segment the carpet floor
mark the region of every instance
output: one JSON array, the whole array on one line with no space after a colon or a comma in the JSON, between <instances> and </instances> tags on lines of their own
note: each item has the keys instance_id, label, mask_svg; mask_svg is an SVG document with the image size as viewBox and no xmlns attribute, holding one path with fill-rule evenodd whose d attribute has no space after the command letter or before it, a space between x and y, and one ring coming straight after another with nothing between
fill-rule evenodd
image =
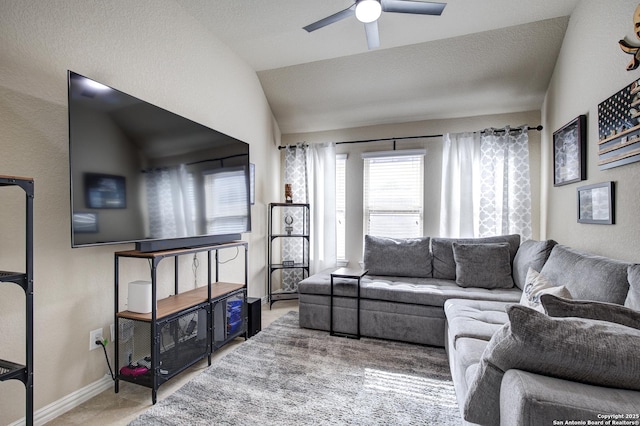
<instances>
[{"instance_id":1,"label":"carpet floor","mask_svg":"<svg viewBox=\"0 0 640 426\"><path fill-rule=\"evenodd\" d=\"M327 424L364 425L459 425L461 421L444 349L368 338L358 340L329 336L328 332L298 328L298 312L289 312L192 379L174 393L152 407L132 422L130 426L155 425L321 425Z\"/></svg>"}]
</instances>

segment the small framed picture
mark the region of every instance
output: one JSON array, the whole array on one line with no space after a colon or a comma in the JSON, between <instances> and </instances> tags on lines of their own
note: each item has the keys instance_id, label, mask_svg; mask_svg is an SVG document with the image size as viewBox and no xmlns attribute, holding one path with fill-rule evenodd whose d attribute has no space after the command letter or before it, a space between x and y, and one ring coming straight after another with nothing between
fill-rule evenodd
<instances>
[{"instance_id":1,"label":"small framed picture","mask_svg":"<svg viewBox=\"0 0 640 426\"><path fill-rule=\"evenodd\" d=\"M559 186L581 181L586 179L586 115L581 115L576 118L553 134L553 142L554 186Z\"/></svg>"},{"instance_id":2,"label":"small framed picture","mask_svg":"<svg viewBox=\"0 0 640 426\"><path fill-rule=\"evenodd\" d=\"M601 224L615 224L615 205L614 182L610 181L581 187L577 188L578 210L578 223Z\"/></svg>"}]
</instances>

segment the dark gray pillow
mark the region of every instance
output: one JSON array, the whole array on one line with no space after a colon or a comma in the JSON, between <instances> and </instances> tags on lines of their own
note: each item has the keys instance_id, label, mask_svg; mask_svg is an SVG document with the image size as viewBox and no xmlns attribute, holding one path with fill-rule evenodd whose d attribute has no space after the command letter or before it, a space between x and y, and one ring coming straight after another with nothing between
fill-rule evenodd
<instances>
[{"instance_id":1,"label":"dark gray pillow","mask_svg":"<svg viewBox=\"0 0 640 426\"><path fill-rule=\"evenodd\" d=\"M560 297L550 294L544 294L539 297L546 314L553 317L574 317L604 321L611 322L633 328L640 329L640 312L620 305L603 302L598 302L582 300L573 300Z\"/></svg>"},{"instance_id":2,"label":"dark gray pillow","mask_svg":"<svg viewBox=\"0 0 640 426\"><path fill-rule=\"evenodd\" d=\"M557 243L552 240L540 241L528 240L521 243L514 258L513 265L513 277L515 285L520 289L524 289L526 278L529 268L540 271L550 255L552 249Z\"/></svg>"},{"instance_id":3,"label":"dark gray pillow","mask_svg":"<svg viewBox=\"0 0 640 426\"><path fill-rule=\"evenodd\" d=\"M462 287L474 287L490 289L501 288L509 288L513 287L513 280L511 274L510 252L508 243L482 244L463 244L454 242L452 246L454 258L456 265L456 284Z\"/></svg>"},{"instance_id":4,"label":"dark gray pillow","mask_svg":"<svg viewBox=\"0 0 640 426\"><path fill-rule=\"evenodd\" d=\"M564 285L570 292L574 300L578 299L623 304L628 293L629 285L627 278L627 270L631 263L629 263L591 254L558 244L554 247L547 261L539 272L552 282L558 285Z\"/></svg>"},{"instance_id":5,"label":"dark gray pillow","mask_svg":"<svg viewBox=\"0 0 640 426\"><path fill-rule=\"evenodd\" d=\"M630 287L626 299L625 298L624 306L635 310L640 312L640 265L636 264L628 267L628 280Z\"/></svg>"},{"instance_id":6,"label":"dark gray pillow","mask_svg":"<svg viewBox=\"0 0 640 426\"><path fill-rule=\"evenodd\" d=\"M505 242L509 243L510 255L510 259L512 263L520 244L520 235L515 234L511 235L477 238L432 238L431 242L433 259L433 278L456 280L456 264L453 255L453 250L452 246L454 242L464 244L500 243Z\"/></svg>"},{"instance_id":7,"label":"dark gray pillow","mask_svg":"<svg viewBox=\"0 0 640 426\"><path fill-rule=\"evenodd\" d=\"M503 375L508 369L517 369L543 375L595 385L626 389L640 390L640 363L637 358L640 351L640 330L609 322L576 318L554 318L529 308L518 305L510 305L507 310L510 321L493 335L482 355L479 365L470 381L463 409L465 420L473 423L488 424L497 424L500 416L500 388Z\"/></svg>"},{"instance_id":8,"label":"dark gray pillow","mask_svg":"<svg viewBox=\"0 0 640 426\"><path fill-rule=\"evenodd\" d=\"M432 277L432 257L429 249L430 243L430 238L428 237L401 239L365 235L364 262L364 266L370 275L398 276L411 277Z\"/></svg>"}]
</instances>

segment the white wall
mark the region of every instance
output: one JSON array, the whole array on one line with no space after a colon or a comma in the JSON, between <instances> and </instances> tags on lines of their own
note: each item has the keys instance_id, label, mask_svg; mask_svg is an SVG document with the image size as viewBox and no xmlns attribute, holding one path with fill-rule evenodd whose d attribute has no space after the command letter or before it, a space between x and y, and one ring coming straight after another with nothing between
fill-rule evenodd
<instances>
[{"instance_id":1,"label":"white wall","mask_svg":"<svg viewBox=\"0 0 640 426\"><path fill-rule=\"evenodd\" d=\"M501 128L507 125L514 127L523 124L534 126L540 125L540 111L530 111L528 112L471 117L445 120L434 120L346 129L332 131L300 134L286 134L282 136L282 144L334 142L411 136L428 135L482 130L489 127ZM362 152L393 150L393 142L376 142L359 144L341 144L336 147L337 153L347 153L346 190L347 206L346 229L346 255L353 267L362 259L363 227L363 161L361 157ZM439 236L441 184L442 138L434 138L397 141L397 149L422 148L426 149L424 172L424 236ZM532 199L533 237L537 238L539 234L539 197L540 133L534 130L529 132Z\"/></svg>"},{"instance_id":2,"label":"white wall","mask_svg":"<svg viewBox=\"0 0 640 426\"><path fill-rule=\"evenodd\" d=\"M620 50L617 41L629 35L631 41L640 44L633 32L633 13L638 4L638 0L580 1L571 17L545 101L542 114L545 128L542 141L542 233L544 237L552 238L563 244L624 260L636 262L640 260L640 195L640 162L602 171L597 167L598 135L598 104L640 77L640 70L626 71L626 66L631 57ZM581 114L587 114L587 139L588 148L587 181L557 187L553 187L552 133ZM614 180L616 184L616 225L578 224L576 211L577 201L576 188L584 185Z\"/></svg>"},{"instance_id":3,"label":"white wall","mask_svg":"<svg viewBox=\"0 0 640 426\"><path fill-rule=\"evenodd\" d=\"M280 161L276 147L280 142L280 133L254 71L171 0L51 1L11 0L0 2L0 167L0 174L35 177L35 409L41 408L101 378L108 372L102 350L88 351L89 330L103 326L106 336L113 319L113 253L132 246L114 246L70 249L67 99L66 71L70 69L249 143L252 161L256 164L256 205L252 207L253 232L245 236L250 243L249 294L256 297L265 295L265 251L266 203L276 199L279 185ZM4 284L0 286L0 358L24 362L24 297L18 287ZM23 198L20 192L0 192L0 269L23 270L23 259L18 253L23 249ZM24 416L24 388L19 381L0 382L0 424L7 424ZM126 281L148 277L146 266L125 266ZM242 270L242 257L224 266L230 279L235 279ZM189 263L183 270L185 279L194 280ZM162 271L164 278L172 276L172 267Z\"/></svg>"}]
</instances>

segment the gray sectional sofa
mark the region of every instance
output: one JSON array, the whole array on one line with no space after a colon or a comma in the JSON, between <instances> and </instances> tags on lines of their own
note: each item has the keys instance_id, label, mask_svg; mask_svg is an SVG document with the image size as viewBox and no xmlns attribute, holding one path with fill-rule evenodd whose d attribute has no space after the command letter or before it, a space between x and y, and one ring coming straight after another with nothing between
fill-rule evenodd
<instances>
[{"instance_id":1,"label":"gray sectional sofa","mask_svg":"<svg viewBox=\"0 0 640 426\"><path fill-rule=\"evenodd\" d=\"M520 241L518 234L478 239L423 238L399 240L366 236L364 262L370 273L361 280L360 329L363 336L446 347L460 411L467 424L498 425L552 425L567 421L622 421L640 425L640 266L592 255L548 241ZM329 331L330 271L323 271L299 283L300 327ZM356 288L354 280L335 279L334 285L333 331L352 334L356 332Z\"/></svg>"}]
</instances>

